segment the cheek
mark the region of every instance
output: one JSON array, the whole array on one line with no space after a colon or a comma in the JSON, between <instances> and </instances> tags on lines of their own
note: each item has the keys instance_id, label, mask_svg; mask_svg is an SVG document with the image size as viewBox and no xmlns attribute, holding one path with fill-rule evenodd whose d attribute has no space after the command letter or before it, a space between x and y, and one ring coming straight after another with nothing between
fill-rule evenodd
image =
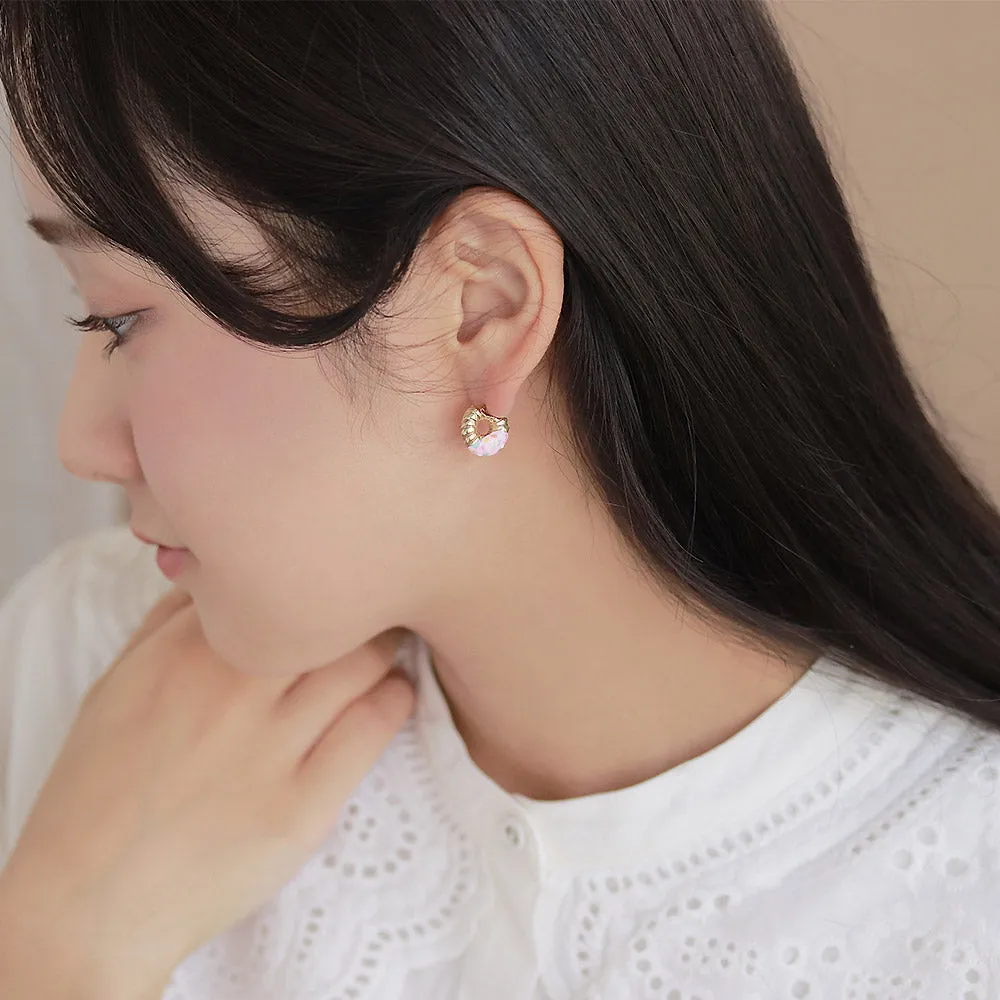
<instances>
[{"instance_id":1,"label":"cheek","mask_svg":"<svg viewBox=\"0 0 1000 1000\"><path fill-rule=\"evenodd\" d=\"M129 411L136 452L149 488L178 537L196 551L195 537L212 528L213 513L258 494L261 467L272 466L276 457L267 453L268 444L282 429L274 423L283 419L280 406L275 413L264 405L252 405L250 400L262 398L244 383L240 386L236 372L201 370L190 364L177 373L168 366L156 366L156 378L131 377Z\"/></svg>"},{"instance_id":2,"label":"cheek","mask_svg":"<svg viewBox=\"0 0 1000 1000\"><path fill-rule=\"evenodd\" d=\"M401 579L405 528L390 508L393 495L382 485L394 467L380 440L363 439L335 390L310 361L264 355L247 359L236 351L228 358L185 359L185 365L156 364L156 378L144 382L140 372L130 372L130 411L135 447L152 497L176 538L191 549L198 561L182 583L192 592L209 642L229 662L251 672L302 672L350 649L394 622L383 620L395 600L386 580ZM239 350L260 354L241 344Z\"/></svg>"}]
</instances>

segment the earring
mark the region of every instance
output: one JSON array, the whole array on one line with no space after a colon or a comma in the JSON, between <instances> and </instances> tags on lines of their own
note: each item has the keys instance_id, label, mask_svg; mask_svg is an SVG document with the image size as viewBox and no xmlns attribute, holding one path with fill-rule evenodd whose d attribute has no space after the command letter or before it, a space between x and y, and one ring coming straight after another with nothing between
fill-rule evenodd
<instances>
[{"instance_id":1,"label":"earring","mask_svg":"<svg viewBox=\"0 0 1000 1000\"><path fill-rule=\"evenodd\" d=\"M465 412L460 427L461 433L470 451L474 454L482 457L496 455L505 445L509 435L509 420L505 417L496 417L489 414L484 406L470 406ZM478 435L477 425L483 419L491 424L492 429L487 435Z\"/></svg>"}]
</instances>

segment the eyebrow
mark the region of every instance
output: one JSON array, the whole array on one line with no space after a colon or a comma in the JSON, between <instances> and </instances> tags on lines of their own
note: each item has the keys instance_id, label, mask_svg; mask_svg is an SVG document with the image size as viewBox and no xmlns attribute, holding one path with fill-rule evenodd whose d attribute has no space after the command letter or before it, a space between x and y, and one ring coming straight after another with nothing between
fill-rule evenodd
<instances>
[{"instance_id":1,"label":"eyebrow","mask_svg":"<svg viewBox=\"0 0 1000 1000\"><path fill-rule=\"evenodd\" d=\"M107 249L110 244L106 239L94 230L80 221L63 217L53 217L31 216L27 221L27 226L47 244L82 250Z\"/></svg>"}]
</instances>

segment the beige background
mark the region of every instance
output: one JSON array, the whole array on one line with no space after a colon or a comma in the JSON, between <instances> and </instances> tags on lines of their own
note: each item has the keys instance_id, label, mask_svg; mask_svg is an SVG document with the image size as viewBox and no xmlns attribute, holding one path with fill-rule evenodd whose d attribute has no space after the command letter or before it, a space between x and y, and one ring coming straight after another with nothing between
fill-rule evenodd
<instances>
[{"instance_id":1,"label":"beige background","mask_svg":"<svg viewBox=\"0 0 1000 1000\"><path fill-rule=\"evenodd\" d=\"M943 428L975 475L1000 499L1000 58L1000 2L968 0L779 0L774 6L813 102L825 121L824 137L862 231L890 321L916 377L941 415Z\"/></svg>"},{"instance_id":2,"label":"beige background","mask_svg":"<svg viewBox=\"0 0 1000 1000\"><path fill-rule=\"evenodd\" d=\"M824 121L827 141L854 208L904 354L941 415L945 431L976 476L1000 498L1000 197L996 194L1000 173L1000 62L994 55L1000 36L1000 0L776 0L775 9ZM0 594L31 565L65 539L123 516L120 491L106 485L79 483L61 469L55 456L55 427L78 335L61 318L79 309L53 256L28 234L22 222L26 214L4 156L0 155L0 456Z\"/></svg>"}]
</instances>

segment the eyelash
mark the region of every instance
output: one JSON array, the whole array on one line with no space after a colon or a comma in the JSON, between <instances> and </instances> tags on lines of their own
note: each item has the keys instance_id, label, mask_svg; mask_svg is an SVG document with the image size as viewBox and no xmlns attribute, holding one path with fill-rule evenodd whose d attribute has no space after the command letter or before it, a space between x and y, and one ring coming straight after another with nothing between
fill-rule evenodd
<instances>
[{"instance_id":1,"label":"eyelash","mask_svg":"<svg viewBox=\"0 0 1000 1000\"><path fill-rule=\"evenodd\" d=\"M82 330L108 333L110 337L102 352L109 361L112 355L129 340L130 333L121 333L114 329L114 324L133 319L141 314L137 312L112 316L103 316L95 314L91 314L81 319L67 317L67 321L72 325Z\"/></svg>"}]
</instances>

